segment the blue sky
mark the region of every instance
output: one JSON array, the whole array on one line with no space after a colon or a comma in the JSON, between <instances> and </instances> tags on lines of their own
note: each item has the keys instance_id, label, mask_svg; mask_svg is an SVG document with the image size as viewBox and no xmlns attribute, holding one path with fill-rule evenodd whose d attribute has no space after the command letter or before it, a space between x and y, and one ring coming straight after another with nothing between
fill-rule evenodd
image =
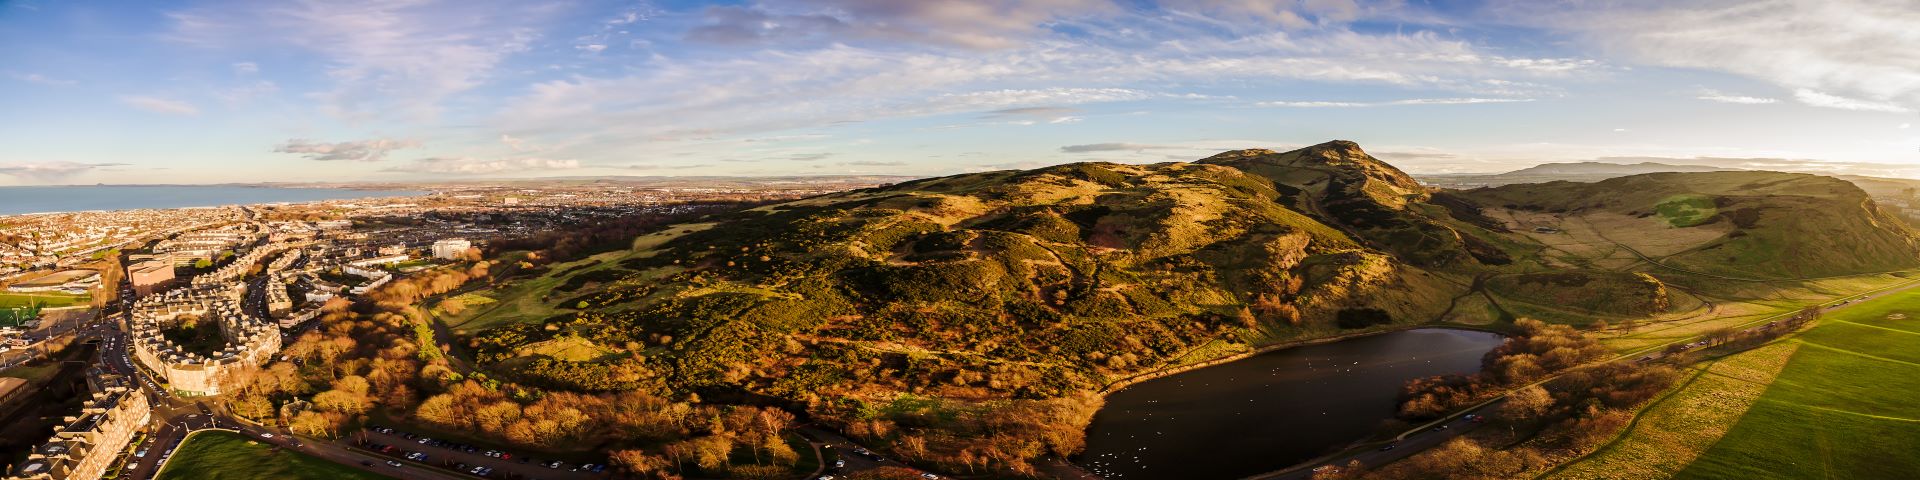
<instances>
[{"instance_id":1,"label":"blue sky","mask_svg":"<svg viewBox=\"0 0 1920 480\"><path fill-rule=\"evenodd\" d=\"M1551 0L1422 1L1076 0L690 2L576 1L31 1L0 2L0 184L394 180L582 175L944 174L1081 161L1154 162L1195 159L1236 147L1288 148L1344 138L1411 172L1490 172L1548 162L1619 158L1920 177L1920 20L1908 0L1613 1Z\"/></svg>"}]
</instances>

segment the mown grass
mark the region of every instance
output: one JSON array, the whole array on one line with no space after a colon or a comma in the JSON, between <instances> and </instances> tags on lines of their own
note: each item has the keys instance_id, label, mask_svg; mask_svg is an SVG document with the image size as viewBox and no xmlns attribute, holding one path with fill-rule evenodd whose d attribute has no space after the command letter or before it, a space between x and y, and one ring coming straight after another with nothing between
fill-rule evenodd
<instances>
[{"instance_id":1,"label":"mown grass","mask_svg":"<svg viewBox=\"0 0 1920 480\"><path fill-rule=\"evenodd\" d=\"M1799 343L1780 342L1719 360L1704 366L1694 378L1667 397L1651 404L1640 413L1633 426L1616 440L1598 449L1591 455L1547 476L1562 479L1596 479L1663 478L1673 475L1711 447L1750 409L1797 351Z\"/></svg>"},{"instance_id":2,"label":"mown grass","mask_svg":"<svg viewBox=\"0 0 1920 480\"><path fill-rule=\"evenodd\" d=\"M91 301L90 295L77 295L48 292L44 293L0 293L0 309L24 308L34 304L39 304L46 308L55 308L86 304Z\"/></svg>"},{"instance_id":3,"label":"mown grass","mask_svg":"<svg viewBox=\"0 0 1920 480\"><path fill-rule=\"evenodd\" d=\"M1885 318L1891 313L1920 310L1920 290L1903 292L1830 314L1818 327L1793 339L1801 345L1793 359L1755 404L1716 445L1675 477L1679 478L1909 478L1920 469L1920 457L1910 453L1920 449L1920 403L1912 402L1912 394L1920 389L1920 336L1858 325L1863 322L1901 322ZM1898 327L1913 328L1912 319Z\"/></svg>"},{"instance_id":4,"label":"mown grass","mask_svg":"<svg viewBox=\"0 0 1920 480\"><path fill-rule=\"evenodd\" d=\"M300 453L276 449L236 433L220 431L205 431L192 434L177 451L157 477L162 480L277 479L347 480L362 479L372 480L390 478L338 464Z\"/></svg>"}]
</instances>

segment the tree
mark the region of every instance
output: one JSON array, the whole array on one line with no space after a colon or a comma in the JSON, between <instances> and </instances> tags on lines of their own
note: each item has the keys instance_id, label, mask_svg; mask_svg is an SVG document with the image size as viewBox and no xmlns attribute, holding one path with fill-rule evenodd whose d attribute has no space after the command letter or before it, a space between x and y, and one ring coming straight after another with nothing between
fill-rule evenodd
<instances>
[{"instance_id":1,"label":"tree","mask_svg":"<svg viewBox=\"0 0 1920 480\"><path fill-rule=\"evenodd\" d=\"M659 456L651 455L642 450L633 449L609 451L609 462L615 467L626 471L637 476L644 477L666 469L669 465L666 459Z\"/></svg>"},{"instance_id":2,"label":"tree","mask_svg":"<svg viewBox=\"0 0 1920 480\"><path fill-rule=\"evenodd\" d=\"M211 268L212 264L211 260L207 259L199 259L192 265L198 269L206 269Z\"/></svg>"},{"instance_id":3,"label":"tree","mask_svg":"<svg viewBox=\"0 0 1920 480\"><path fill-rule=\"evenodd\" d=\"M1509 394L1504 402L1499 408L1499 415L1509 423L1510 431L1516 424L1532 422L1545 414L1555 404L1552 396L1543 388L1537 385L1533 385L1515 391Z\"/></svg>"}]
</instances>

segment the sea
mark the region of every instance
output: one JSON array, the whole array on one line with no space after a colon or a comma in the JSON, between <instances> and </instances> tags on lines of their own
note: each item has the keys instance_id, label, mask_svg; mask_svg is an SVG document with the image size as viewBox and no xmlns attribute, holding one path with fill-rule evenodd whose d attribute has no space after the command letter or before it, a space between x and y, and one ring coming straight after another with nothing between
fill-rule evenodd
<instances>
[{"instance_id":1,"label":"sea","mask_svg":"<svg viewBox=\"0 0 1920 480\"><path fill-rule=\"evenodd\" d=\"M204 207L367 198L424 195L426 191L344 189L338 188L300 188L237 186L10 186L0 187L0 216L39 213Z\"/></svg>"}]
</instances>

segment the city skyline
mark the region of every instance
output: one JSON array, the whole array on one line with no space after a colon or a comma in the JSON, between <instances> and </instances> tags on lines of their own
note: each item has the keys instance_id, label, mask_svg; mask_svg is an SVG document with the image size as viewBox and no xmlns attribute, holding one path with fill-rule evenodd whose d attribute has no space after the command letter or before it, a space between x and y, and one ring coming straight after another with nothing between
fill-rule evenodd
<instances>
[{"instance_id":1,"label":"city skyline","mask_svg":"<svg viewBox=\"0 0 1920 480\"><path fill-rule=\"evenodd\" d=\"M356 181L549 176L827 174L937 175L1080 161L1139 163L1190 160L1233 148L1292 148L1334 139L1356 140L1382 159L1413 173L1494 172L1551 162L1617 159L1920 177L1920 130L1913 129L1920 97L1920 34L1908 29L1920 15L1896 1L1636 2L1292 2L1044 0L932 4L857 0L770 2L630 2L176 2L0 3L0 41L10 45L0 72L0 185Z\"/></svg>"}]
</instances>

